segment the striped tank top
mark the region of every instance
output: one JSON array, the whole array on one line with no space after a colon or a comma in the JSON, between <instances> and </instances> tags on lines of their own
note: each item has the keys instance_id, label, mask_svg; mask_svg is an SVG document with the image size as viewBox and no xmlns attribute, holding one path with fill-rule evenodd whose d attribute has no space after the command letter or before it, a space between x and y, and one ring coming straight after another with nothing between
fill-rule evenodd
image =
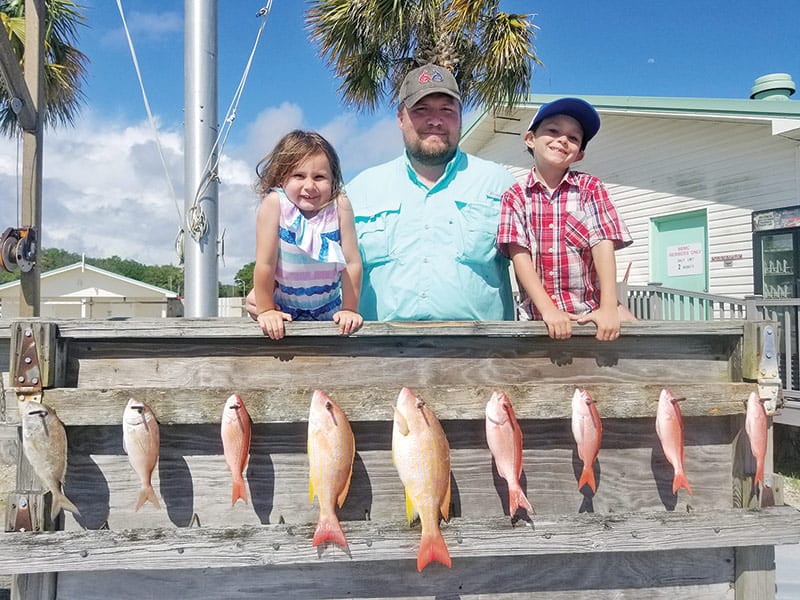
<instances>
[{"instance_id":1,"label":"striped tank top","mask_svg":"<svg viewBox=\"0 0 800 600\"><path fill-rule=\"evenodd\" d=\"M330 320L335 312L341 310L341 272L346 266L341 244L337 204L332 202L309 220L301 212L286 196L281 188L274 189L280 198L279 246L275 275L276 283L274 298L279 308L292 316L293 320Z\"/></svg>"}]
</instances>

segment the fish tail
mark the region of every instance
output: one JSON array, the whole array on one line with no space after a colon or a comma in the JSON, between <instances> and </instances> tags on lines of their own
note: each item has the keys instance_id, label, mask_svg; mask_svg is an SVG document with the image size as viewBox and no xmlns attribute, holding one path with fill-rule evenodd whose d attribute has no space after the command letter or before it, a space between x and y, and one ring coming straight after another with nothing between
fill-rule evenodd
<instances>
[{"instance_id":1,"label":"fish tail","mask_svg":"<svg viewBox=\"0 0 800 600\"><path fill-rule=\"evenodd\" d=\"M238 499L242 499L246 505L248 502L245 483L243 478L236 478L233 480L232 493L232 497L231 506L236 505L235 504Z\"/></svg>"},{"instance_id":2,"label":"fish tail","mask_svg":"<svg viewBox=\"0 0 800 600\"><path fill-rule=\"evenodd\" d=\"M423 532L419 549L417 563L418 572L421 572L431 561L437 561L451 569L452 563L451 558L443 537L440 530L436 529L434 532L430 533Z\"/></svg>"},{"instance_id":3,"label":"fish tail","mask_svg":"<svg viewBox=\"0 0 800 600\"><path fill-rule=\"evenodd\" d=\"M674 476L673 485L673 494L677 494L677 492L681 487L685 488L690 495L693 495L693 491L689 485L688 479L683 471L676 471Z\"/></svg>"},{"instance_id":4,"label":"fish tail","mask_svg":"<svg viewBox=\"0 0 800 600\"><path fill-rule=\"evenodd\" d=\"M142 488L139 493L138 499L135 507L135 511L137 511L149 500L157 509L161 508L160 504L154 490L152 486L148 486Z\"/></svg>"},{"instance_id":5,"label":"fish tail","mask_svg":"<svg viewBox=\"0 0 800 600\"><path fill-rule=\"evenodd\" d=\"M331 541L346 550L349 548L344 533L338 520L335 515L326 517L321 515L320 516L311 545L315 547L327 541Z\"/></svg>"},{"instance_id":6,"label":"fish tail","mask_svg":"<svg viewBox=\"0 0 800 600\"><path fill-rule=\"evenodd\" d=\"M513 518L517 511L521 508L525 508L529 514L535 514L535 511L521 488L509 489L509 516Z\"/></svg>"},{"instance_id":7,"label":"fish tail","mask_svg":"<svg viewBox=\"0 0 800 600\"><path fill-rule=\"evenodd\" d=\"M78 516L81 516L79 511L75 505L62 493L53 492L52 499L51 517L54 522L62 509L69 511Z\"/></svg>"},{"instance_id":8,"label":"fish tail","mask_svg":"<svg viewBox=\"0 0 800 600\"><path fill-rule=\"evenodd\" d=\"M578 484L578 488L581 489L583 485L588 484L593 493L596 492L596 483L594 473L593 465L584 464L584 465Z\"/></svg>"}]
</instances>

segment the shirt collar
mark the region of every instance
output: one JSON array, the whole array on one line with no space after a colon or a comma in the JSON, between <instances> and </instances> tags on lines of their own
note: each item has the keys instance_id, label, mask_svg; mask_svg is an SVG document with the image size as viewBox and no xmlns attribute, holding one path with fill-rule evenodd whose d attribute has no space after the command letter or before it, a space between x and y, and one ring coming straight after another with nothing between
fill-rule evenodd
<instances>
[{"instance_id":1,"label":"shirt collar","mask_svg":"<svg viewBox=\"0 0 800 600\"><path fill-rule=\"evenodd\" d=\"M540 187L544 189L548 189L546 185L538 176L536 172L535 165L529 175L527 182L527 187L531 189L538 185ZM571 170L567 170L562 179L553 191L558 189L566 182L571 185L575 185L575 178L578 176Z\"/></svg>"},{"instance_id":2,"label":"shirt collar","mask_svg":"<svg viewBox=\"0 0 800 600\"><path fill-rule=\"evenodd\" d=\"M461 151L460 147L456 147L456 152L452 159L447 164L444 173L436 183L429 191L431 192L447 186L454 178L460 166L466 155ZM404 156L406 168L409 178L415 185L428 189L426 185L418 178L417 174L413 168L406 150Z\"/></svg>"}]
</instances>

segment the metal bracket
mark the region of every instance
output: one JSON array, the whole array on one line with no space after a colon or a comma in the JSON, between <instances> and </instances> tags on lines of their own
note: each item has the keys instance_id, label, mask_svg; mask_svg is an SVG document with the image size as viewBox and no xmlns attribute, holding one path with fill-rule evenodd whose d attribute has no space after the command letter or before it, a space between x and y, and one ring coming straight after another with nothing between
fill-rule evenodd
<instances>
[{"instance_id":1,"label":"metal bracket","mask_svg":"<svg viewBox=\"0 0 800 600\"><path fill-rule=\"evenodd\" d=\"M15 388L17 400L17 406L21 414L25 404L30 401L41 402L43 389L41 369L36 339L33 329L30 324L21 324L16 331L16 349L15 356L17 360L13 374L13 384Z\"/></svg>"},{"instance_id":2,"label":"metal bracket","mask_svg":"<svg viewBox=\"0 0 800 600\"><path fill-rule=\"evenodd\" d=\"M759 358L757 383L759 395L763 402L767 414L772 417L779 408L783 406L783 386L779 374L776 337L773 327L769 325L765 325L762 330L762 335L759 341Z\"/></svg>"},{"instance_id":3,"label":"metal bracket","mask_svg":"<svg viewBox=\"0 0 800 600\"><path fill-rule=\"evenodd\" d=\"M43 494L39 493L29 492L14 491L9 496L6 513L6 518L5 531L10 532L15 531L19 532L24 531L43 531L46 524L44 521L45 515L45 505Z\"/></svg>"}]
</instances>

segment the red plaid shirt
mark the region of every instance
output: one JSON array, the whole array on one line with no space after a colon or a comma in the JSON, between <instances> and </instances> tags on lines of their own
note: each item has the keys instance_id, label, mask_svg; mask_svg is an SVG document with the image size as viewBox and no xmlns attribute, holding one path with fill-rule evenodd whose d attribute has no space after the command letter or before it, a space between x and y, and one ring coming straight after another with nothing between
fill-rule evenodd
<instances>
[{"instance_id":1,"label":"red plaid shirt","mask_svg":"<svg viewBox=\"0 0 800 600\"><path fill-rule=\"evenodd\" d=\"M526 180L524 188L517 183L502 196L501 218L497 238L497 249L509 257L508 244L513 243L529 249L544 287L557 307L567 312L578 314L596 309L599 305L600 295L599 283L591 252L591 247L603 240L612 240L616 249L630 245L632 240L626 227L619 217L601 180L589 174L570 170L551 196L543 184L536 178L532 169ZM523 288L521 290L520 318L526 320L542 318Z\"/></svg>"}]
</instances>

